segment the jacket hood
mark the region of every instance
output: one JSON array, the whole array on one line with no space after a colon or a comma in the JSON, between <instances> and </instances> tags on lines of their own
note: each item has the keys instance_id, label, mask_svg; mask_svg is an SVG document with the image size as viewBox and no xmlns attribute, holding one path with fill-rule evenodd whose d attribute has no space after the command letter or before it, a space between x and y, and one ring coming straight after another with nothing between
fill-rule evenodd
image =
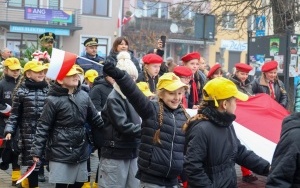
<instances>
[{"instance_id":1,"label":"jacket hood","mask_svg":"<svg viewBox=\"0 0 300 188\"><path fill-rule=\"evenodd\" d=\"M300 112L299 112L292 114L284 119L282 125L281 135L280 135L281 137L287 132L292 129L296 128L300 128Z\"/></svg>"}]
</instances>

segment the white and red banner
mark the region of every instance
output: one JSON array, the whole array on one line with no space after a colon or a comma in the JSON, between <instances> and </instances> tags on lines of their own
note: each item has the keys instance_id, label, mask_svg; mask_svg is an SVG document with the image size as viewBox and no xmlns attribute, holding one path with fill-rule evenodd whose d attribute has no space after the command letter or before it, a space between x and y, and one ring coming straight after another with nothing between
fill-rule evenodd
<instances>
[{"instance_id":1,"label":"white and red banner","mask_svg":"<svg viewBox=\"0 0 300 188\"><path fill-rule=\"evenodd\" d=\"M267 160L271 163L272 158L277 144L280 138L281 128L282 122L285 117L289 115L289 112L268 95L266 94L259 94L250 97L248 101L244 102L240 101L237 101L237 108L235 113L237 117L233 123L237 136L243 145L244 145L250 150L254 151L258 155ZM198 110L187 109L187 112L192 116L196 114Z\"/></svg>"},{"instance_id":2,"label":"white and red banner","mask_svg":"<svg viewBox=\"0 0 300 188\"><path fill-rule=\"evenodd\" d=\"M234 126L237 135L241 142L249 149L254 151L258 155L271 162L275 149L280 137L282 122L285 117L289 115L289 112L277 102L268 95L263 93L262 94L258 94L249 98L249 100L245 102L239 101L237 103L237 108L235 113L237 117Z\"/></svg>"},{"instance_id":3,"label":"white and red banner","mask_svg":"<svg viewBox=\"0 0 300 188\"><path fill-rule=\"evenodd\" d=\"M16 184L19 184L20 183L28 177L34 170L37 164L35 161L34 163L21 177L17 180Z\"/></svg>"},{"instance_id":4,"label":"white and red banner","mask_svg":"<svg viewBox=\"0 0 300 188\"><path fill-rule=\"evenodd\" d=\"M54 48L53 48L50 62L48 70L46 76L47 77L54 80L62 80L66 75L75 63L77 58L77 55L72 53L61 50Z\"/></svg>"}]
</instances>

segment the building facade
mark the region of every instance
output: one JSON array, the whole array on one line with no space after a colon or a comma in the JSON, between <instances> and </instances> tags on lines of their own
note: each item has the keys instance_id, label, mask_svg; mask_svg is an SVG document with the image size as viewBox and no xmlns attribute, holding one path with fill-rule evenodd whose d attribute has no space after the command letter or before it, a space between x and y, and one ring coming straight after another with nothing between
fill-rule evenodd
<instances>
[{"instance_id":1,"label":"building facade","mask_svg":"<svg viewBox=\"0 0 300 188\"><path fill-rule=\"evenodd\" d=\"M7 47L11 49L16 57L21 57L29 46L38 47L38 35L45 32L52 32L56 34L56 41L54 45L55 47L80 55L84 54L84 50L83 41L89 37L98 37L100 45L98 49L98 54L105 57L110 51L112 42L116 36L118 36L117 22L118 18L118 8L122 5L122 1L106 0L76 0L72 1L60 0L12 0L8 1L0 1L0 49Z\"/></svg>"}]
</instances>

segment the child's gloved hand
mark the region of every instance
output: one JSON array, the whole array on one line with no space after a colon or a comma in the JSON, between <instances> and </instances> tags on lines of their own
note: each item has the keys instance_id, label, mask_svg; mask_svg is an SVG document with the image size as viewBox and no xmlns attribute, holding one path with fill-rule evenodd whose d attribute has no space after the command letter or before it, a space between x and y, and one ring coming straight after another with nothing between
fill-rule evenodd
<instances>
[{"instance_id":1,"label":"child's gloved hand","mask_svg":"<svg viewBox=\"0 0 300 188\"><path fill-rule=\"evenodd\" d=\"M115 79L121 79L125 74L126 73L121 70L117 68L116 67L113 63L105 63L103 69L104 72L109 76Z\"/></svg>"}]
</instances>

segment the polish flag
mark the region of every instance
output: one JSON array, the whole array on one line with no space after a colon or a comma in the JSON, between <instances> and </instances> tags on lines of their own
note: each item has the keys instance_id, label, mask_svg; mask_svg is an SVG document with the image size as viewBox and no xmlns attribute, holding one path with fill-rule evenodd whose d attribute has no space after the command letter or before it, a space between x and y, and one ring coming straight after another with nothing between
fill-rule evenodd
<instances>
[{"instance_id":1,"label":"polish flag","mask_svg":"<svg viewBox=\"0 0 300 188\"><path fill-rule=\"evenodd\" d=\"M133 13L130 17L124 17L122 23L122 25L126 25L131 19L134 15Z\"/></svg>"},{"instance_id":2,"label":"polish flag","mask_svg":"<svg viewBox=\"0 0 300 188\"><path fill-rule=\"evenodd\" d=\"M250 150L254 151L258 155L271 163L274 151L279 140L280 139L281 127L283 119L289 115L289 112L283 107L268 95L264 93L249 97L249 100L245 102L239 101L237 99L237 108L235 112L236 119L233 123L234 128L237 136L243 145L244 145ZM191 109L187 109L187 112L193 117L197 112L197 110Z\"/></svg>"},{"instance_id":3,"label":"polish flag","mask_svg":"<svg viewBox=\"0 0 300 188\"><path fill-rule=\"evenodd\" d=\"M281 131L282 123L283 119L289 115L289 112L277 102L268 95L263 93L250 97L248 101L244 102L238 101L237 104L237 108L235 113L237 117L234 123L234 127L237 135L242 144L243 144L249 149L253 151L258 155L267 160L271 163L274 151L279 140Z\"/></svg>"},{"instance_id":4,"label":"polish flag","mask_svg":"<svg viewBox=\"0 0 300 188\"><path fill-rule=\"evenodd\" d=\"M53 47L52 54L48 70L46 76L47 77L54 80L62 80L66 75L75 63L78 56L75 54L61 50L54 48Z\"/></svg>"}]
</instances>

